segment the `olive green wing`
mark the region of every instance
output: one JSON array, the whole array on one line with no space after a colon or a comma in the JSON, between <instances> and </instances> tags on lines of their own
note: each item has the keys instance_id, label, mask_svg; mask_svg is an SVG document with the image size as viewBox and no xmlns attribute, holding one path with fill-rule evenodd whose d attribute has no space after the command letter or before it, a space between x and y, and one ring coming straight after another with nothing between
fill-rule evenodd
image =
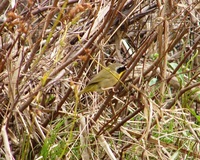
<instances>
[{"instance_id":1,"label":"olive green wing","mask_svg":"<svg viewBox=\"0 0 200 160\"><path fill-rule=\"evenodd\" d=\"M95 76L94 76L88 84L89 85L93 85L97 84L106 79L109 79L112 74L111 73L110 69L109 68L105 68L107 69L101 71Z\"/></svg>"}]
</instances>

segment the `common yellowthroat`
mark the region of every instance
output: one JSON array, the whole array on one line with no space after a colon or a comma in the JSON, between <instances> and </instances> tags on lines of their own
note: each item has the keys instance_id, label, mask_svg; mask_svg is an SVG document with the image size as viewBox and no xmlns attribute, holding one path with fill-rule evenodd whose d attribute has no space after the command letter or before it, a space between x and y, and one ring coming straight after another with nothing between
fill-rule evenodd
<instances>
[{"instance_id":1,"label":"common yellowthroat","mask_svg":"<svg viewBox=\"0 0 200 160\"><path fill-rule=\"evenodd\" d=\"M119 63L113 63L107 67L103 68L99 73L95 75L82 91L79 92L79 95L83 94L83 93L96 91L99 92L110 88L114 86L119 80L122 75L125 71L126 70L125 66Z\"/></svg>"}]
</instances>

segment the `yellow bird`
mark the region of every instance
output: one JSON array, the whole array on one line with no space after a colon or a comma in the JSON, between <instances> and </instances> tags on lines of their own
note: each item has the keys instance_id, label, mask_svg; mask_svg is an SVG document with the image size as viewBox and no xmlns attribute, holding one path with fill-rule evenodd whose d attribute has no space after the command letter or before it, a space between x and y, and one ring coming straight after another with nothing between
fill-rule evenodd
<instances>
[{"instance_id":1,"label":"yellow bird","mask_svg":"<svg viewBox=\"0 0 200 160\"><path fill-rule=\"evenodd\" d=\"M122 75L125 71L126 69L124 65L119 63L113 63L107 67L103 68L99 73L95 75L82 91L79 92L79 95L83 94L83 93L96 91L99 92L108 89L112 88L119 80Z\"/></svg>"}]
</instances>

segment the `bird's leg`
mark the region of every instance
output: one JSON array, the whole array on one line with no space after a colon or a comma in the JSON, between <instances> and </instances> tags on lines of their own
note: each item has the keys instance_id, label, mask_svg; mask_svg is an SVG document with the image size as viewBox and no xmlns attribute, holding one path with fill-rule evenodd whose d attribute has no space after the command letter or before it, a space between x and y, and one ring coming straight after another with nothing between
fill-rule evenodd
<instances>
[{"instance_id":1,"label":"bird's leg","mask_svg":"<svg viewBox=\"0 0 200 160\"><path fill-rule=\"evenodd\" d=\"M106 90L113 89L111 90L115 93L118 91L114 90L114 87L109 87L107 88L100 88L104 91L108 91Z\"/></svg>"}]
</instances>

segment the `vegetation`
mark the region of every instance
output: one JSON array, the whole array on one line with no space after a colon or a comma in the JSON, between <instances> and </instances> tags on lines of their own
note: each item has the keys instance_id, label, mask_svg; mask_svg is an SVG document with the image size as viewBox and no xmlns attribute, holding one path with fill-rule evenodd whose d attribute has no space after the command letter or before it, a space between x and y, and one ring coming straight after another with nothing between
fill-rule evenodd
<instances>
[{"instance_id":1,"label":"vegetation","mask_svg":"<svg viewBox=\"0 0 200 160\"><path fill-rule=\"evenodd\" d=\"M200 159L200 69L200 3L196 0L184 0L164 1L160 0L144 1L122 0L86 1L82 3L76 0L34 1L23 1L3 0L0 4L0 30L1 36L0 43L0 126L1 130L0 145L0 159L53 159L81 159L85 160L98 159L152 159L172 160L177 159ZM93 92L85 93L80 96L78 94L86 85L93 76L101 70L102 66L106 66L114 62L125 64L127 68L120 81L114 88L100 93Z\"/></svg>"}]
</instances>

